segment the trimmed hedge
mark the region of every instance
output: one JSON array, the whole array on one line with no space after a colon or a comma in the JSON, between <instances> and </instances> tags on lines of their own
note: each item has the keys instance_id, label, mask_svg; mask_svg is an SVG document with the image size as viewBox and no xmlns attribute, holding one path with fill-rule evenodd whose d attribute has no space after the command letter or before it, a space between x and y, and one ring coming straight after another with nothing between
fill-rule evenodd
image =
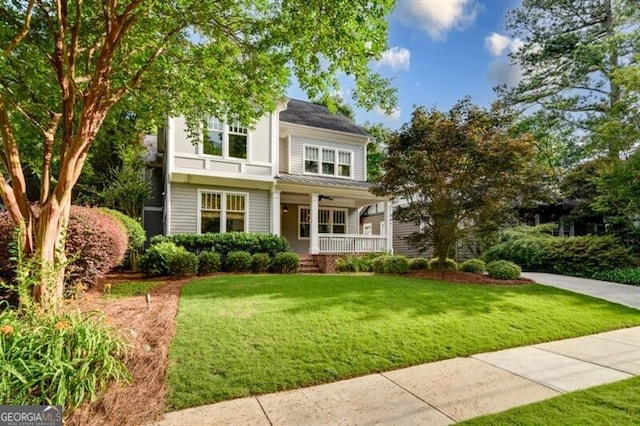
<instances>
[{"instance_id":1,"label":"trimmed hedge","mask_svg":"<svg viewBox=\"0 0 640 426\"><path fill-rule=\"evenodd\" d=\"M485 262L480 259L470 259L461 263L458 268L460 271L472 273L482 273L486 272L486 266Z\"/></svg>"},{"instance_id":2,"label":"trimmed hedge","mask_svg":"<svg viewBox=\"0 0 640 426\"><path fill-rule=\"evenodd\" d=\"M197 269L197 260L196 256L185 249L170 242L163 242L150 247L144 255L140 259L139 263L140 269L145 275L152 276L168 276L172 275L179 276L189 275L195 273ZM192 268L195 257L195 269Z\"/></svg>"},{"instance_id":3,"label":"trimmed hedge","mask_svg":"<svg viewBox=\"0 0 640 426\"><path fill-rule=\"evenodd\" d=\"M235 251L230 253L225 257L224 263L225 271L230 272L241 273L250 272L252 267L252 255L245 251Z\"/></svg>"},{"instance_id":4,"label":"trimmed hedge","mask_svg":"<svg viewBox=\"0 0 640 426\"><path fill-rule=\"evenodd\" d=\"M409 260L409 268L412 270L426 270L430 268L429 264L429 260L425 259L427 258L417 257L419 258L414 258Z\"/></svg>"},{"instance_id":5,"label":"trimmed hedge","mask_svg":"<svg viewBox=\"0 0 640 426\"><path fill-rule=\"evenodd\" d=\"M142 249L146 240L146 233L140 223L136 220L116 210L105 208L100 208L100 210L114 217L120 221L126 229L128 237L128 244L126 256L128 259L128 266L135 270L137 267L137 259L140 249Z\"/></svg>"},{"instance_id":6,"label":"trimmed hedge","mask_svg":"<svg viewBox=\"0 0 640 426\"><path fill-rule=\"evenodd\" d=\"M454 259L446 258L444 262L444 269L447 270L457 270L458 266ZM432 258L429 262L429 268L432 269L439 269L440 265L439 262L439 258L435 257L437 258Z\"/></svg>"},{"instance_id":7,"label":"trimmed hedge","mask_svg":"<svg viewBox=\"0 0 640 426\"><path fill-rule=\"evenodd\" d=\"M194 254L186 251L184 252L179 252L170 257L168 267L169 275L173 277L182 277L194 275L198 272L198 257Z\"/></svg>"},{"instance_id":8,"label":"trimmed hedge","mask_svg":"<svg viewBox=\"0 0 640 426\"><path fill-rule=\"evenodd\" d=\"M203 275L211 274L220 271L221 265L221 259L219 254L212 251L201 252L198 256L198 274Z\"/></svg>"},{"instance_id":9,"label":"trimmed hedge","mask_svg":"<svg viewBox=\"0 0 640 426\"><path fill-rule=\"evenodd\" d=\"M292 273L296 272L299 266L299 257L296 253L290 252L284 252L276 254L271 263L271 271L278 273Z\"/></svg>"},{"instance_id":10,"label":"trimmed hedge","mask_svg":"<svg viewBox=\"0 0 640 426\"><path fill-rule=\"evenodd\" d=\"M253 272L260 273L268 272L270 266L271 260L270 256L266 253L256 253L252 255L252 266L251 268Z\"/></svg>"},{"instance_id":11,"label":"trimmed hedge","mask_svg":"<svg viewBox=\"0 0 640 426\"><path fill-rule=\"evenodd\" d=\"M379 257L381 254L367 254L363 255L347 255L336 260L336 272L368 272L372 271L372 264L375 258Z\"/></svg>"},{"instance_id":12,"label":"trimmed hedge","mask_svg":"<svg viewBox=\"0 0 640 426\"><path fill-rule=\"evenodd\" d=\"M377 273L398 274L405 274L409 272L409 264L408 260L405 256L399 255L384 255L374 259L373 264L373 271Z\"/></svg>"},{"instance_id":13,"label":"trimmed hedge","mask_svg":"<svg viewBox=\"0 0 640 426\"><path fill-rule=\"evenodd\" d=\"M184 234L179 234L167 236L154 236L150 241L151 246L163 242L172 242L179 246L183 247L188 251L197 254L206 251L214 251L220 254L223 259L230 253L236 251L245 251L250 254L261 253L266 253L272 258L279 253L290 251L289 245L287 241L284 237L270 234L238 232L230 232L228 233Z\"/></svg>"},{"instance_id":14,"label":"trimmed hedge","mask_svg":"<svg viewBox=\"0 0 640 426\"><path fill-rule=\"evenodd\" d=\"M599 236L556 237L540 232L529 231L525 233L520 227L505 231L500 243L492 247L484 253L483 258L486 263L496 260L509 260L519 265L527 271L548 272L569 275L590 276L601 271L611 270L635 265L637 261L628 247L623 246L618 239L611 235Z\"/></svg>"},{"instance_id":15,"label":"trimmed hedge","mask_svg":"<svg viewBox=\"0 0 640 426\"><path fill-rule=\"evenodd\" d=\"M503 260L496 260L498 261L493 261L487 264L487 271L489 276L493 278L505 280L514 280L520 278L521 274L521 268L516 264L512 262Z\"/></svg>"}]
</instances>

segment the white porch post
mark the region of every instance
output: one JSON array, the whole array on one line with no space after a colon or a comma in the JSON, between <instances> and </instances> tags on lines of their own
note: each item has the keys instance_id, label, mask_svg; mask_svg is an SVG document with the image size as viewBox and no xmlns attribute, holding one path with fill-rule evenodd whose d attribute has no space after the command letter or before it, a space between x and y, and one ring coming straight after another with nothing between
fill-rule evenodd
<instances>
[{"instance_id":1,"label":"white porch post","mask_svg":"<svg viewBox=\"0 0 640 426\"><path fill-rule=\"evenodd\" d=\"M386 250L393 253L393 234L392 211L392 204L391 200L387 200L385 203L384 215L384 219L386 226Z\"/></svg>"},{"instance_id":2,"label":"white porch post","mask_svg":"<svg viewBox=\"0 0 640 426\"><path fill-rule=\"evenodd\" d=\"M310 205L310 254L319 254L320 250L319 245L319 237L318 232L319 218L319 214L318 210L319 206L319 194L311 194Z\"/></svg>"},{"instance_id":3,"label":"white porch post","mask_svg":"<svg viewBox=\"0 0 640 426\"><path fill-rule=\"evenodd\" d=\"M281 235L281 218L280 195L280 191L276 190L271 190L271 209L272 213L271 220L271 233L275 235Z\"/></svg>"}]
</instances>

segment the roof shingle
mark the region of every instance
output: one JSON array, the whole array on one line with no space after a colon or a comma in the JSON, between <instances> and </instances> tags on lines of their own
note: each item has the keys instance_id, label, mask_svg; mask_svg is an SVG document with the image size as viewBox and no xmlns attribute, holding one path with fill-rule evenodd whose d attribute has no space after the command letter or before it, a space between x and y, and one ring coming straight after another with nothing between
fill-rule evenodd
<instances>
[{"instance_id":1,"label":"roof shingle","mask_svg":"<svg viewBox=\"0 0 640 426\"><path fill-rule=\"evenodd\" d=\"M325 106L294 99L289 99L286 110L280 112L280 121L294 124L298 124L325 129L343 132L366 137L370 135L361 128L344 116L338 113L331 113Z\"/></svg>"}]
</instances>

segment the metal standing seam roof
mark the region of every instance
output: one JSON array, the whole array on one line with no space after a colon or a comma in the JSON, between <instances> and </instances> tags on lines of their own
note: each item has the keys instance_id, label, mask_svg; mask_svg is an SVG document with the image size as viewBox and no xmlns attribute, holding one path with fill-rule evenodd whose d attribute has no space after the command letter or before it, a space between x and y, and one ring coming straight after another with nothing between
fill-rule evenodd
<instances>
[{"instance_id":1,"label":"metal standing seam roof","mask_svg":"<svg viewBox=\"0 0 640 426\"><path fill-rule=\"evenodd\" d=\"M303 175L293 175L285 173L281 173L277 178L278 182L287 183L294 183L315 185L353 188L369 190L371 186L368 182L334 178Z\"/></svg>"},{"instance_id":2,"label":"metal standing seam roof","mask_svg":"<svg viewBox=\"0 0 640 426\"><path fill-rule=\"evenodd\" d=\"M285 110L280 112L279 116L281 122L296 124L348 133L360 136L369 137L370 135L357 125L341 114L337 113L331 113L327 107L309 102L293 99L289 99Z\"/></svg>"}]
</instances>

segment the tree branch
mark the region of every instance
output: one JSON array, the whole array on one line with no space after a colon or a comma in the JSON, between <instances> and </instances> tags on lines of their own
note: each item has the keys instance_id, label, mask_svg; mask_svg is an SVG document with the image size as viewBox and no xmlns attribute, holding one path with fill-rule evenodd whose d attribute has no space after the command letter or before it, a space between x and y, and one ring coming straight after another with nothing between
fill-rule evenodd
<instances>
[{"instance_id":1,"label":"tree branch","mask_svg":"<svg viewBox=\"0 0 640 426\"><path fill-rule=\"evenodd\" d=\"M28 34L30 27L30 23L32 12L35 2L35 0L30 0L27 6L24 23L21 29L11 41L7 47L4 50L5 55L8 55L24 38Z\"/></svg>"},{"instance_id":2,"label":"tree branch","mask_svg":"<svg viewBox=\"0 0 640 426\"><path fill-rule=\"evenodd\" d=\"M40 194L40 203L42 206L46 202L50 192L51 170L51 163L55 138L55 133L61 119L61 114L57 113L55 114L51 114L51 120L47 129L43 131L44 135L44 142L41 183Z\"/></svg>"}]
</instances>

